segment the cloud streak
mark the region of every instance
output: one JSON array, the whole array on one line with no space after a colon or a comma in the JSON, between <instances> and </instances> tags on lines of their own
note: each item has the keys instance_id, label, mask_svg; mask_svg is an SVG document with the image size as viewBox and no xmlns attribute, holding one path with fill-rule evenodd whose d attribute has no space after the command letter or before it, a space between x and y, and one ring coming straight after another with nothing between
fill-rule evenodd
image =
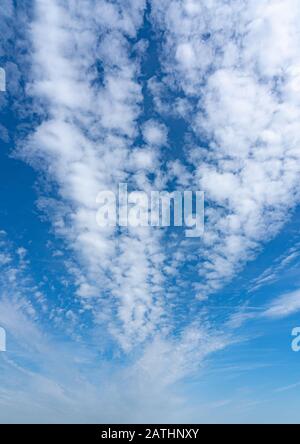
<instances>
[{"instance_id":1,"label":"cloud streak","mask_svg":"<svg viewBox=\"0 0 300 444\"><path fill-rule=\"evenodd\" d=\"M2 254L0 288L0 325L6 328L8 339L7 353L0 353L0 367L2 383L0 389L0 423L124 423L149 421L160 422L162 417L172 422L182 420L188 421L190 417L189 400L180 389L184 379L199 372L210 355L225 348L231 342L229 337L206 326L192 325L176 337L166 338L158 335L136 356L131 356L127 359L116 357L110 359L98 346L92 347L91 336L80 334L76 337L68 332L73 323L66 318L58 327L57 319L50 316L51 310L38 292L30 273L30 264L26 257L26 251L20 247L15 254L14 249L3 231L0 244Z\"/></svg>"}]
</instances>

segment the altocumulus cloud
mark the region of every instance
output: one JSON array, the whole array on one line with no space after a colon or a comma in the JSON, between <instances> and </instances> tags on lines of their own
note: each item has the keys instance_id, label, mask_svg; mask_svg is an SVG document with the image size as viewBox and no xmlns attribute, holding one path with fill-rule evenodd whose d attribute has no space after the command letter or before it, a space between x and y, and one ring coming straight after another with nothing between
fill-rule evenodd
<instances>
[{"instance_id":1,"label":"altocumulus cloud","mask_svg":"<svg viewBox=\"0 0 300 444\"><path fill-rule=\"evenodd\" d=\"M7 328L16 352L6 355L1 362L7 384L2 389L3 419L63 421L157 421L163 414L165 421L182 421L191 417L184 400L171 388L198 370L209 355L238 340L214 325L201 313L185 318L182 324L175 314L195 306L195 299L206 299L234 277L248 260L253 259L265 242L278 233L299 200L300 158L300 79L299 32L300 6L297 0L225 1L164 0L92 1L35 0L31 2L30 24L26 33L29 64L24 75L26 95L38 117L26 140L20 137L16 154L39 171L56 190L56 196L41 196L39 206L52 222L53 229L69 256L75 285L74 300L80 301L80 309L62 309L53 305L34 283L24 248L14 255L8 241L3 241L0 262L3 272L1 282L1 325ZM209 203L204 244L190 252L186 240L174 241L173 237L151 228L120 230L98 227L96 223L96 196L100 190L116 190L120 182L140 190L162 189L172 180L178 187L187 186L205 190ZM160 75L143 81L140 52L144 50L139 34L146 16L163 41L159 48ZM186 121L187 132L181 152L166 160L169 137L167 117L177 115ZM91 317L88 340L98 341L100 331L111 345L114 362L86 347L81 330L87 312ZM298 310L298 292L284 296L264 310L263 317L278 317ZM65 328L67 340L63 341L42 327L45 315L51 320L52 328ZM181 275L182 264L192 261L199 275L187 283ZM189 298L183 301L169 283L170 276L177 279L180 294L181 286L189 285ZM144 91L151 92L155 111L144 117ZM13 2L4 0L3 15L13 15ZM15 384L26 379L28 390ZM35 408L24 416L28 405ZM20 86L16 79L15 94Z\"/></svg>"},{"instance_id":2,"label":"altocumulus cloud","mask_svg":"<svg viewBox=\"0 0 300 444\"><path fill-rule=\"evenodd\" d=\"M156 330L162 312L163 298L161 286L163 279L161 271L163 258L159 241L160 235L147 230L116 236L113 229L101 229L96 225L95 214L97 209L96 198L99 190L116 190L119 182L138 182L139 188L150 186L146 175L157 167L156 153L148 150L138 151L133 148L138 132L136 121L139 115L142 98L141 87L137 80L140 64L130 56L129 38L134 39L142 23L145 6L145 1L130 1L128 5L106 2L88 2L82 9L80 2L68 2L64 6L58 2L41 1L36 3L35 16L32 26L33 62L31 93L37 100L41 100L48 117L36 129L22 155L28 160L45 169L50 179L56 181L59 187L59 194L67 210L54 224L57 233L66 239L78 255L85 272L77 276L78 294L83 300L95 298L94 308L96 317L106 317L109 322L115 316L117 323L111 322L111 329L125 348L130 348L133 344L144 340ZM112 295L108 302L103 295L104 289ZM100 77L97 63L101 63L102 73Z\"/></svg>"},{"instance_id":3,"label":"altocumulus cloud","mask_svg":"<svg viewBox=\"0 0 300 444\"><path fill-rule=\"evenodd\" d=\"M206 195L212 206L207 213L205 244L204 261L199 270L204 282L199 286L199 295L203 297L219 289L240 270L245 261L253 258L263 243L276 234L286 221L288 210L299 202L298 184L299 180L300 133L298 128L300 91L300 67L298 22L300 13L300 6L296 0L256 1L250 2L241 0L197 2L192 0L170 2L153 0L153 16L160 28L165 30L165 49L162 58L165 69L165 82L183 92L186 100L196 104L196 109L185 104L184 111L187 120L191 122L195 140L186 154L187 160L193 167L193 176L195 184L206 191ZM182 101L178 112L182 113Z\"/></svg>"},{"instance_id":4,"label":"altocumulus cloud","mask_svg":"<svg viewBox=\"0 0 300 444\"><path fill-rule=\"evenodd\" d=\"M14 417L24 421L82 421L150 419L159 420L159 405L172 418L184 401L171 393L169 387L198 369L207 355L225 347L230 339L216 333L207 321L193 320L173 336L175 326L171 313L172 305L166 303L165 269L166 255L162 232L149 229L130 230L118 233L109 228L99 228L96 223L96 196L101 189L117 190L119 182L127 182L133 187L147 191L153 188L159 189L165 185L164 173L161 169L161 150L168 142L168 129L159 119L149 119L139 128L138 121L142 113L143 95L139 77L141 68L139 56L134 59L129 41L134 41L143 22L146 6L144 1L130 1L125 6L122 2L88 1L82 9L82 2L39 1L33 2L31 22L26 34L30 60L25 73L26 91L24 101L29 98L39 118L26 140L20 138L16 155L35 167L57 190L56 197L41 196L39 206L51 220L55 234L63 240L77 266L70 265L68 271L73 273L76 289L75 299L80 301L80 310L52 306L30 276L30 264L22 264L22 274L16 258L2 258L16 265L6 269L1 301L2 313L1 321L8 331L10 343L17 352L3 356L3 373L7 382L2 398L3 420ZM120 370L108 370L105 356L100 360L82 344L92 339L80 334L83 312L91 313L93 320L90 330L113 338L117 342L116 357L122 349L127 367L120 361ZM66 343L58 341L54 332L59 327L69 338ZM21 390L17 383L21 376L26 379L28 388ZM42 327L45 316L50 319L49 331ZM35 404L37 409L24 415L27 406ZM142 345L137 358L129 353ZM131 410L120 419L125 404ZM14 273L14 287L10 282L10 273ZM96 366L95 374L89 370L91 365ZM15 407L10 406L10 399L15 399ZM136 141L143 136L142 146ZM78 380L83 389L78 390Z\"/></svg>"}]
</instances>

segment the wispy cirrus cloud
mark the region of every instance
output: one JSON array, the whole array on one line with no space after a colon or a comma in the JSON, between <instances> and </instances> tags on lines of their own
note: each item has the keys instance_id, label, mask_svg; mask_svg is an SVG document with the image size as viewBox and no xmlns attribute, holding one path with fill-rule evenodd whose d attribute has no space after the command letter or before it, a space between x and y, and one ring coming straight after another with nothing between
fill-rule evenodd
<instances>
[{"instance_id":1,"label":"wispy cirrus cloud","mask_svg":"<svg viewBox=\"0 0 300 444\"><path fill-rule=\"evenodd\" d=\"M211 354L223 349L231 342L231 338L223 333L212 329L207 325L191 325L176 337L168 338L157 335L150 343L146 344L137 357L131 357L127 360L116 356L112 360L91 341L91 336L78 333L76 337L71 333L77 328L67 317L59 325L57 316L52 315L51 302L44 297L30 274L30 263L25 249L21 247L16 249L8 240L5 232L0 232L1 259L0 268L0 325L7 330L7 351L0 354L0 367L2 383L0 389L0 423L91 423L160 421L162 416L172 422L180 419L187 421L190 417L189 400L180 390L183 379L196 373L205 365L206 360Z\"/></svg>"},{"instance_id":2,"label":"wispy cirrus cloud","mask_svg":"<svg viewBox=\"0 0 300 444\"><path fill-rule=\"evenodd\" d=\"M272 318L276 319L277 318L286 317L293 314L298 312L300 309L300 290L295 290L297 291L290 292L281 296L273 301L270 305L262 314L263 317Z\"/></svg>"},{"instance_id":3,"label":"wispy cirrus cloud","mask_svg":"<svg viewBox=\"0 0 300 444\"><path fill-rule=\"evenodd\" d=\"M297 270L299 263L299 254L300 256L299 247L298 241L293 247L289 248L289 250L285 253L276 259L274 265L268 268L256 278L252 282L249 289L249 292L254 292L261 288L271 284L277 281L281 278L283 272L288 268L291 270Z\"/></svg>"},{"instance_id":4,"label":"wispy cirrus cloud","mask_svg":"<svg viewBox=\"0 0 300 444\"><path fill-rule=\"evenodd\" d=\"M300 310L300 290L296 290L291 292L285 293L275 298L266 305L262 305L257 307L252 307L247 305L246 303L244 307L239 307L236 313L232 314L228 322L228 326L235 329L240 327L246 322L252 320L261 320L266 319L273 320L277 320L291 316L299 312Z\"/></svg>"}]
</instances>

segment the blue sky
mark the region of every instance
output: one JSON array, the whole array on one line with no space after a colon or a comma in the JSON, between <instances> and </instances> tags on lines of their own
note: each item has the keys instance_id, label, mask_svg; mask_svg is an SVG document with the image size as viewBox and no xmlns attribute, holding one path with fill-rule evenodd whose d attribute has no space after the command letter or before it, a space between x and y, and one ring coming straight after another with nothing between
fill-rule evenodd
<instances>
[{"instance_id":1,"label":"blue sky","mask_svg":"<svg viewBox=\"0 0 300 444\"><path fill-rule=\"evenodd\" d=\"M300 355L292 350L292 330L300 324L300 251L299 222L300 136L300 81L299 24L300 8L298 0L171 0L63 0L2 0L0 14L0 66L6 70L6 92L0 92L0 190L0 326L7 332L7 351L0 354L0 422L143 422L299 422L299 373ZM119 183L127 183L131 190L203 190L205 194L205 236L188 240L181 229L127 228L98 227L96 222L97 196L101 190L116 190Z\"/></svg>"}]
</instances>

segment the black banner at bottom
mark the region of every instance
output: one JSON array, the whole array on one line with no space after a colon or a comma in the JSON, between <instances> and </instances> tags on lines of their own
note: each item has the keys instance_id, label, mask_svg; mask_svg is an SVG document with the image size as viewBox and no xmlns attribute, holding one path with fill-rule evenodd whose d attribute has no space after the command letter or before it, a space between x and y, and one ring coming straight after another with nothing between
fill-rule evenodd
<instances>
[{"instance_id":1,"label":"black banner at bottom","mask_svg":"<svg viewBox=\"0 0 300 444\"><path fill-rule=\"evenodd\" d=\"M179 440L204 442L209 435L209 440L220 438L220 434L223 439L231 439L235 437L233 429L234 425L169 425L148 425L144 424L140 425L109 425L104 425L3 425L2 432L6 432L10 439L16 438L24 440L29 437L34 443L36 438L39 443L44 438L55 444L56 440L66 437L69 443L72 438L77 442L91 443L96 442L101 443L121 441L131 443L142 441L161 440L159 441L170 440ZM258 434L257 427L247 426L247 439L257 439ZM236 435L240 441L242 435L239 426ZM276 428L286 434L286 429Z\"/></svg>"}]
</instances>

